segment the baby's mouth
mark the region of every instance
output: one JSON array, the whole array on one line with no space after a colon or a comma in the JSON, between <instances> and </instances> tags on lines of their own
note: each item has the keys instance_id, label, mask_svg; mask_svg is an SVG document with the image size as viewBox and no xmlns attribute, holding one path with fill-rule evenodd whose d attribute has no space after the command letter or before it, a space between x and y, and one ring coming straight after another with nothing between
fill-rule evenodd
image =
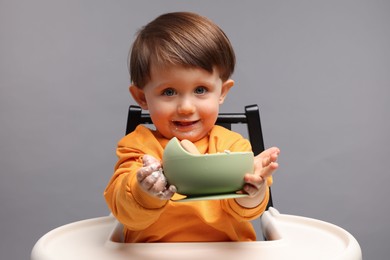
<instances>
[{"instance_id":1,"label":"baby's mouth","mask_svg":"<svg viewBox=\"0 0 390 260\"><path fill-rule=\"evenodd\" d=\"M173 124L178 127L184 127L191 126L197 123L198 122L200 121L198 120L194 121L173 121Z\"/></svg>"}]
</instances>

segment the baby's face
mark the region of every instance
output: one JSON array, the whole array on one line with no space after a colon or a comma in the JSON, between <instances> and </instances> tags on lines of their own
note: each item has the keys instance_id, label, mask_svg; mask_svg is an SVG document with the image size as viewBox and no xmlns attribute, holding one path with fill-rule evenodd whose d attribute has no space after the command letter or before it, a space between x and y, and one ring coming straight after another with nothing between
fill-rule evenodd
<instances>
[{"instance_id":1,"label":"baby's face","mask_svg":"<svg viewBox=\"0 0 390 260\"><path fill-rule=\"evenodd\" d=\"M206 136L214 125L219 112L219 107L223 102L226 95L234 83L231 79L224 82L220 79L218 71L215 68L212 74L200 68L188 68L177 66L161 69L151 67L151 78L141 91L144 98L143 108L148 109L154 124L159 132L168 139L176 137L180 140L187 139L193 142L197 141Z\"/></svg>"}]
</instances>

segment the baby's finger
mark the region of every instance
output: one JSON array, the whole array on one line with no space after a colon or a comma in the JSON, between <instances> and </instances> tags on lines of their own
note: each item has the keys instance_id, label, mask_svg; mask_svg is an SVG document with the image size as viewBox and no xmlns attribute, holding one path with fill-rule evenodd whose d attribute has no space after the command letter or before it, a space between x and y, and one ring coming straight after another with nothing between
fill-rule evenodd
<instances>
[{"instance_id":1,"label":"baby's finger","mask_svg":"<svg viewBox=\"0 0 390 260\"><path fill-rule=\"evenodd\" d=\"M251 185L256 188L257 188L264 184L264 181L267 179L260 175L250 174L249 173L245 175L244 180L246 184Z\"/></svg>"},{"instance_id":2,"label":"baby's finger","mask_svg":"<svg viewBox=\"0 0 390 260\"><path fill-rule=\"evenodd\" d=\"M148 165L156 163L160 163L156 158L150 155L146 154L145 154L142 159L143 160L143 164L144 166L148 166Z\"/></svg>"},{"instance_id":3,"label":"baby's finger","mask_svg":"<svg viewBox=\"0 0 390 260\"><path fill-rule=\"evenodd\" d=\"M269 177L276 171L279 166L277 162L271 162L270 164L263 168L263 170L261 174L259 175L264 179L265 179Z\"/></svg>"},{"instance_id":4,"label":"baby's finger","mask_svg":"<svg viewBox=\"0 0 390 260\"><path fill-rule=\"evenodd\" d=\"M146 177L140 182L139 182L141 186L145 191L150 192L151 192L151 190L155 184L157 180L156 179L156 178L151 175L150 175Z\"/></svg>"},{"instance_id":5,"label":"baby's finger","mask_svg":"<svg viewBox=\"0 0 390 260\"><path fill-rule=\"evenodd\" d=\"M255 196L257 193L259 189L256 187L250 184L245 184L243 188L243 189L249 196L250 197Z\"/></svg>"},{"instance_id":6,"label":"baby's finger","mask_svg":"<svg viewBox=\"0 0 390 260\"><path fill-rule=\"evenodd\" d=\"M157 196L161 199L167 200L171 198L176 192L177 190L175 186L174 185L170 185L168 188L161 192L159 192L161 193Z\"/></svg>"},{"instance_id":7,"label":"baby's finger","mask_svg":"<svg viewBox=\"0 0 390 260\"><path fill-rule=\"evenodd\" d=\"M280 152L279 148L275 147L272 147L267 149L261 153L259 154L263 157L267 157L273 155L271 154L275 154L279 155L280 153Z\"/></svg>"},{"instance_id":8,"label":"baby's finger","mask_svg":"<svg viewBox=\"0 0 390 260\"><path fill-rule=\"evenodd\" d=\"M143 167L140 168L137 173L137 180L140 182L144 181L143 180L154 172L158 171L160 169L160 165L159 163L156 163Z\"/></svg>"},{"instance_id":9,"label":"baby's finger","mask_svg":"<svg viewBox=\"0 0 390 260\"><path fill-rule=\"evenodd\" d=\"M160 171L155 171L157 172L153 172L151 176L152 176L157 179L156 180L154 184L151 188L151 192L154 193L158 193L166 189L167 182L164 176Z\"/></svg>"},{"instance_id":10,"label":"baby's finger","mask_svg":"<svg viewBox=\"0 0 390 260\"><path fill-rule=\"evenodd\" d=\"M263 157L262 163L263 167L265 167L272 163L272 162L276 162L278 158L278 154L276 153L275 153L271 154L271 155L264 158Z\"/></svg>"}]
</instances>

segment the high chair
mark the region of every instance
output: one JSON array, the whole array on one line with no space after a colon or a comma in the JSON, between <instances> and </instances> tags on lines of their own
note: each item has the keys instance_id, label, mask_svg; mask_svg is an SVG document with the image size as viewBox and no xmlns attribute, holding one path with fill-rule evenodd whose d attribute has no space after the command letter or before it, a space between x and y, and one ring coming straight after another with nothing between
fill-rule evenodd
<instances>
[{"instance_id":1,"label":"high chair","mask_svg":"<svg viewBox=\"0 0 390 260\"><path fill-rule=\"evenodd\" d=\"M123 232L123 226L112 215L71 223L57 228L47 233L36 242L31 254L31 260L78 260L84 259L111 260L140 259L144 260L207 259L219 258L228 259L264 259L277 260L281 259L320 260L362 260L362 254L361 249L356 239L352 235L342 228L326 222L309 218L279 213L272 205L271 197L266 210L260 218L263 235L266 241L242 242L200 242L166 243L124 243ZM217 124L231 129L232 124L246 124L250 141L255 155L264 150L264 145L258 105L245 106L245 113L221 113L218 118ZM142 112L141 108L130 105L126 129L126 134L130 133L140 124L152 124L150 116Z\"/></svg>"}]
</instances>

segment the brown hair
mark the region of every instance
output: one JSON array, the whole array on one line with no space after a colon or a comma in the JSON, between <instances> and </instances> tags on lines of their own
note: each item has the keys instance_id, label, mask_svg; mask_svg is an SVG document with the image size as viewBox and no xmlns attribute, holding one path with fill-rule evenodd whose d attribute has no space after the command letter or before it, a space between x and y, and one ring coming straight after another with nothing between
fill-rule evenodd
<instances>
[{"instance_id":1,"label":"brown hair","mask_svg":"<svg viewBox=\"0 0 390 260\"><path fill-rule=\"evenodd\" d=\"M211 73L216 67L223 81L228 80L234 70L235 62L235 56L234 51L229 40L223 31L214 23L210 20L197 14L186 12L176 12L161 15L142 28L138 33L132 47L128 62L131 80L134 85L143 88L150 78L151 63L156 66L178 65L188 67L199 67Z\"/></svg>"}]
</instances>

